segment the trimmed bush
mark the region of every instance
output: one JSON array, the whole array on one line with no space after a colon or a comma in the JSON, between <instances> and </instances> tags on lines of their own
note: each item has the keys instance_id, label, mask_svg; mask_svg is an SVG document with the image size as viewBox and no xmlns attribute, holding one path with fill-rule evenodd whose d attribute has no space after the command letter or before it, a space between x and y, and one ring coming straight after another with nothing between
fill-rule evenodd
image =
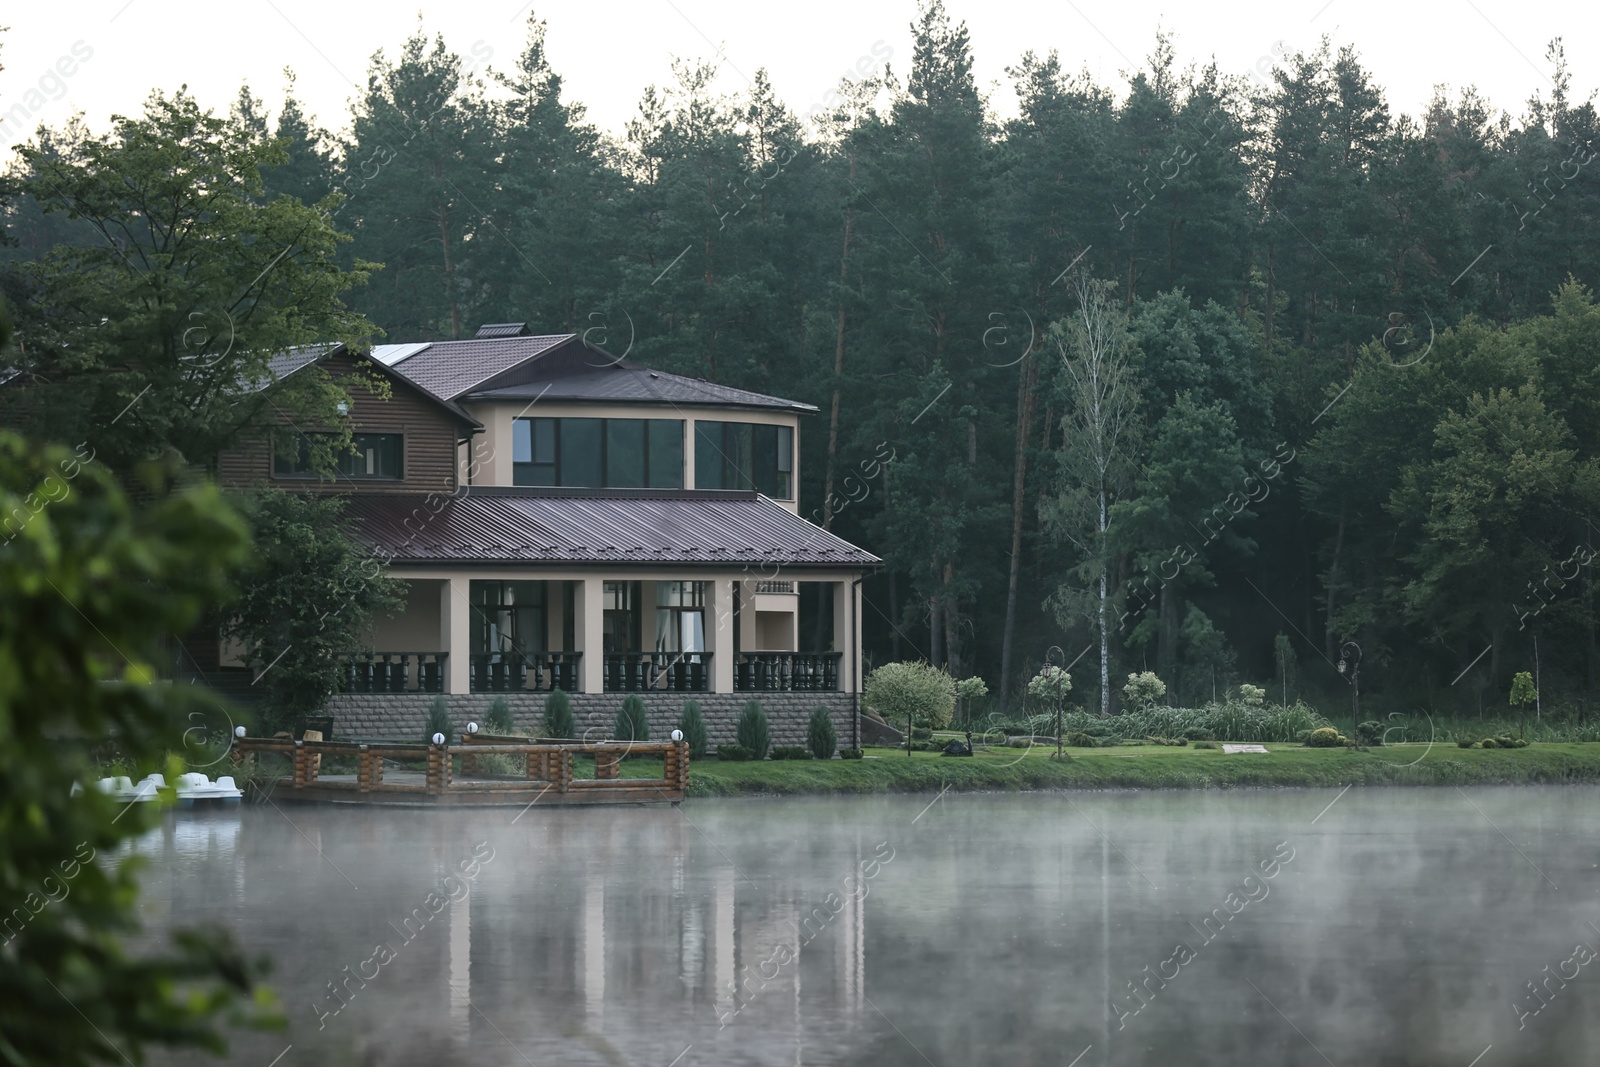
<instances>
[{"instance_id":1,"label":"trimmed bush","mask_svg":"<svg viewBox=\"0 0 1600 1067\"><path fill-rule=\"evenodd\" d=\"M818 759L831 759L837 746L836 735L832 720L827 708L819 706L812 711L808 727L808 744L811 754Z\"/></svg>"},{"instance_id":2,"label":"trimmed bush","mask_svg":"<svg viewBox=\"0 0 1600 1067\"><path fill-rule=\"evenodd\" d=\"M488 733L499 735L508 735L513 733L515 728L513 715L509 703L505 697L497 696L490 704L485 715L485 722Z\"/></svg>"},{"instance_id":3,"label":"trimmed bush","mask_svg":"<svg viewBox=\"0 0 1600 1067\"><path fill-rule=\"evenodd\" d=\"M576 735L576 728L570 698L565 691L556 688L546 697L544 712L544 736L553 739L573 739Z\"/></svg>"},{"instance_id":4,"label":"trimmed bush","mask_svg":"<svg viewBox=\"0 0 1600 1067\"><path fill-rule=\"evenodd\" d=\"M916 740L930 740L933 736L933 730L927 727L915 726L911 732L912 738Z\"/></svg>"},{"instance_id":5,"label":"trimmed bush","mask_svg":"<svg viewBox=\"0 0 1600 1067\"><path fill-rule=\"evenodd\" d=\"M750 749L738 744L724 744L717 747L716 754L719 761L748 761L754 758Z\"/></svg>"},{"instance_id":6,"label":"trimmed bush","mask_svg":"<svg viewBox=\"0 0 1600 1067\"><path fill-rule=\"evenodd\" d=\"M771 749L770 756L771 760L809 760L813 758L809 749L803 746L776 746Z\"/></svg>"},{"instance_id":7,"label":"trimmed bush","mask_svg":"<svg viewBox=\"0 0 1600 1067\"><path fill-rule=\"evenodd\" d=\"M767 756L771 741L770 729L767 717L759 701L752 699L747 703L736 724L736 736L738 744L748 750L754 759L763 759Z\"/></svg>"},{"instance_id":8,"label":"trimmed bush","mask_svg":"<svg viewBox=\"0 0 1600 1067\"><path fill-rule=\"evenodd\" d=\"M621 741L649 741L649 734L646 706L642 698L636 695L630 695L624 699L617 715L614 731L614 739Z\"/></svg>"},{"instance_id":9,"label":"trimmed bush","mask_svg":"<svg viewBox=\"0 0 1600 1067\"><path fill-rule=\"evenodd\" d=\"M1063 739L1065 745L1075 747L1083 747L1090 748L1099 746L1097 740L1088 734L1080 731L1065 734Z\"/></svg>"},{"instance_id":10,"label":"trimmed bush","mask_svg":"<svg viewBox=\"0 0 1600 1067\"><path fill-rule=\"evenodd\" d=\"M1142 711L1158 703L1166 695L1167 685L1153 672L1145 671L1128 675L1128 682L1123 688L1124 697L1130 707L1136 711Z\"/></svg>"},{"instance_id":11,"label":"trimmed bush","mask_svg":"<svg viewBox=\"0 0 1600 1067\"><path fill-rule=\"evenodd\" d=\"M1498 747L1496 740L1492 738L1484 738L1481 742L1481 747L1487 749Z\"/></svg>"},{"instance_id":12,"label":"trimmed bush","mask_svg":"<svg viewBox=\"0 0 1600 1067\"><path fill-rule=\"evenodd\" d=\"M1213 740L1202 740L1194 742L1193 747L1196 749L1205 749L1214 750L1220 748L1220 744Z\"/></svg>"},{"instance_id":13,"label":"trimmed bush","mask_svg":"<svg viewBox=\"0 0 1600 1067\"><path fill-rule=\"evenodd\" d=\"M447 700L441 695L434 698L430 704L425 725L424 740L431 742L434 734L439 733L445 736L447 743L455 741Z\"/></svg>"},{"instance_id":14,"label":"trimmed bush","mask_svg":"<svg viewBox=\"0 0 1600 1067\"><path fill-rule=\"evenodd\" d=\"M1329 727L1322 727L1311 731L1307 738L1306 743L1308 747L1340 747L1345 744L1345 739L1341 737L1336 729Z\"/></svg>"},{"instance_id":15,"label":"trimmed bush","mask_svg":"<svg viewBox=\"0 0 1600 1067\"><path fill-rule=\"evenodd\" d=\"M1363 745L1371 747L1382 746L1384 729L1382 723L1375 721L1367 721L1357 725L1356 730L1357 740Z\"/></svg>"},{"instance_id":16,"label":"trimmed bush","mask_svg":"<svg viewBox=\"0 0 1600 1067\"><path fill-rule=\"evenodd\" d=\"M709 742L701 707L697 702L692 700L685 703L678 725L689 747L691 758L702 758L707 754Z\"/></svg>"},{"instance_id":17,"label":"trimmed bush","mask_svg":"<svg viewBox=\"0 0 1600 1067\"><path fill-rule=\"evenodd\" d=\"M863 749L855 748L853 749L841 749L839 753L841 758L847 760L856 760L864 758L864 754Z\"/></svg>"},{"instance_id":18,"label":"trimmed bush","mask_svg":"<svg viewBox=\"0 0 1600 1067\"><path fill-rule=\"evenodd\" d=\"M1471 739L1461 739L1456 742L1459 748L1465 749L1469 749L1473 747L1474 743Z\"/></svg>"}]
</instances>

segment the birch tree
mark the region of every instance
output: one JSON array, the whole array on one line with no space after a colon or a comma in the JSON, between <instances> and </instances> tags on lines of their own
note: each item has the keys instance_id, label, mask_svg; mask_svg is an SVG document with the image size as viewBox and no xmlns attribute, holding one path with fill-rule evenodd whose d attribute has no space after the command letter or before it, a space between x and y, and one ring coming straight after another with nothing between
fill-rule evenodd
<instances>
[{"instance_id":1,"label":"birch tree","mask_svg":"<svg viewBox=\"0 0 1600 1067\"><path fill-rule=\"evenodd\" d=\"M1082 558L1050 603L1064 628L1087 619L1099 647L1100 715L1110 714L1111 606L1115 596L1111 534L1112 506L1131 484L1135 468L1133 453L1140 422L1134 347L1130 341L1126 314L1109 283L1079 275L1075 285L1077 308L1069 319L1052 325L1051 338L1062 360L1061 386L1065 394L1059 466L1060 478L1054 496L1042 508L1048 530L1058 541L1074 547Z\"/></svg>"}]
</instances>

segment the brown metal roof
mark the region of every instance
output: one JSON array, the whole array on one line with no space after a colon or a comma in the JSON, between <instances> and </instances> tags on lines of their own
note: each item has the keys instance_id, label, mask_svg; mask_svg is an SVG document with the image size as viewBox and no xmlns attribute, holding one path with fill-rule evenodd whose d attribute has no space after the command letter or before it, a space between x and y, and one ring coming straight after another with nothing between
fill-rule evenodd
<instances>
[{"instance_id":1,"label":"brown metal roof","mask_svg":"<svg viewBox=\"0 0 1600 1067\"><path fill-rule=\"evenodd\" d=\"M481 384L573 338L572 334L498 337L436 342L399 362L397 366L413 381L444 399L454 400Z\"/></svg>"},{"instance_id":2,"label":"brown metal roof","mask_svg":"<svg viewBox=\"0 0 1600 1067\"><path fill-rule=\"evenodd\" d=\"M537 363L529 380L513 385L494 385L474 391L462 398L469 401L503 399L537 399L545 403L566 400L743 408L778 409L810 414L819 410L813 405L735 388L707 381L654 370L626 361L575 373L560 373L539 377Z\"/></svg>"},{"instance_id":3,"label":"brown metal roof","mask_svg":"<svg viewBox=\"0 0 1600 1067\"><path fill-rule=\"evenodd\" d=\"M643 490L576 490L474 487L460 497L441 499L356 494L347 500L357 536L395 563L461 563L725 565L771 568L874 567L882 563L877 557L800 518L766 497L750 492Z\"/></svg>"}]
</instances>

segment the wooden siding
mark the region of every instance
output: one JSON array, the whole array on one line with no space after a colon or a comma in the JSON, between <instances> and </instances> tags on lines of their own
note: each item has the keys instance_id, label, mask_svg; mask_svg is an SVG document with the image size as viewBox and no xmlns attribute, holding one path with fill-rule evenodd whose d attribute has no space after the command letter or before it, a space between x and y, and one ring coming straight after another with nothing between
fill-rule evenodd
<instances>
[{"instance_id":1,"label":"wooden siding","mask_svg":"<svg viewBox=\"0 0 1600 1067\"><path fill-rule=\"evenodd\" d=\"M328 481L299 477L280 478L273 474L271 447L265 433L241 442L218 458L218 480L231 488L265 483L293 491L390 494L453 493L457 486L457 442L467 427L441 406L406 384L393 380L388 401L373 395L360 383L348 388L351 403L350 422L354 432L395 433L403 435L402 458L404 476L396 480L348 480ZM355 371L357 359L341 352L319 364L335 381ZM330 428L307 426L308 433Z\"/></svg>"}]
</instances>

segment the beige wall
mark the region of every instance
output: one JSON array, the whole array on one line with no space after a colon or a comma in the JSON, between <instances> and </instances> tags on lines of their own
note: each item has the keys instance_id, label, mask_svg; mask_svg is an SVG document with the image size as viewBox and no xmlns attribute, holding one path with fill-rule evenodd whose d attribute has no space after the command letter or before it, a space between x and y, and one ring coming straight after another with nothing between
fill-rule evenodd
<instances>
[{"instance_id":1,"label":"beige wall","mask_svg":"<svg viewBox=\"0 0 1600 1067\"><path fill-rule=\"evenodd\" d=\"M441 582L426 580L411 580L403 612L393 617L378 616L374 621L371 645L375 651L390 652L430 652L441 651L440 608Z\"/></svg>"},{"instance_id":2,"label":"beige wall","mask_svg":"<svg viewBox=\"0 0 1600 1067\"><path fill-rule=\"evenodd\" d=\"M733 409L554 402L489 401L461 405L486 426L484 432L473 439L470 460L465 446L460 451L461 482L487 486L512 486L512 423L520 417L604 418L623 419L652 418L678 418L685 422L685 488L694 488L695 456L695 421L730 421L791 427L794 437L792 483L797 493L800 483L800 420L797 414ZM799 500L776 501L792 512L799 513Z\"/></svg>"}]
</instances>

